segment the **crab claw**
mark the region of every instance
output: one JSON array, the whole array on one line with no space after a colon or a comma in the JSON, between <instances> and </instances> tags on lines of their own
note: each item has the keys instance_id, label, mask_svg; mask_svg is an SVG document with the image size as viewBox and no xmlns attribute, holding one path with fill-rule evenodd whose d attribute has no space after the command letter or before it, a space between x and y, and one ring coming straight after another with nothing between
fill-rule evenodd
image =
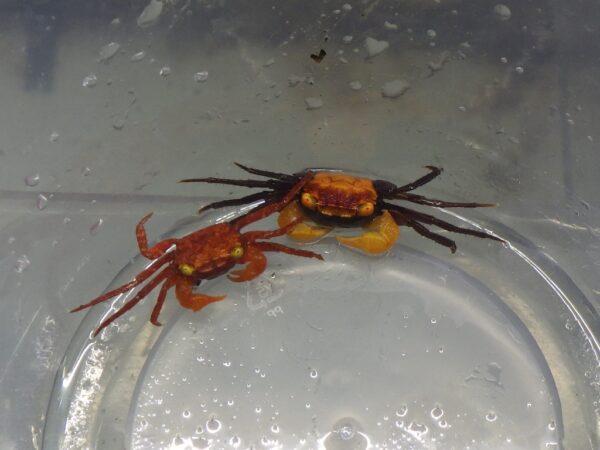
<instances>
[{"instance_id":1,"label":"crab claw","mask_svg":"<svg viewBox=\"0 0 600 450\"><path fill-rule=\"evenodd\" d=\"M313 225L303 222L308 219L295 200L294 202L288 204L280 213L278 217L278 225L283 228L294 221L300 220L302 221L292 228L287 234L291 239L301 242L315 242L331 231L332 227Z\"/></svg>"},{"instance_id":2,"label":"crab claw","mask_svg":"<svg viewBox=\"0 0 600 450\"><path fill-rule=\"evenodd\" d=\"M232 271L228 278L234 282L242 282L252 280L264 272L267 264L267 260L261 250L252 246L252 244L249 244L246 250L246 254L243 261L248 263L244 269Z\"/></svg>"},{"instance_id":3,"label":"crab claw","mask_svg":"<svg viewBox=\"0 0 600 450\"><path fill-rule=\"evenodd\" d=\"M376 218L363 229L367 230L362 235L355 237L347 237L337 236L336 238L341 244L364 251L366 253L375 255L383 253L389 250L395 243L399 235L399 228L392 216L388 211L384 210L382 214Z\"/></svg>"},{"instance_id":4,"label":"crab claw","mask_svg":"<svg viewBox=\"0 0 600 450\"><path fill-rule=\"evenodd\" d=\"M180 304L185 308L197 311L209 304L214 302L223 300L226 296L210 296L203 294L194 294L192 291L193 288L191 284L187 282L181 282L176 284L176 296Z\"/></svg>"}]
</instances>

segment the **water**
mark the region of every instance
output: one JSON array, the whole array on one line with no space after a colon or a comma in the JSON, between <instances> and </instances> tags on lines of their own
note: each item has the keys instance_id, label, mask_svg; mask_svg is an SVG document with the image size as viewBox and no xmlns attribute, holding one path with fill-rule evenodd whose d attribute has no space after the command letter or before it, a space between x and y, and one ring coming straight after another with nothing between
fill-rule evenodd
<instances>
[{"instance_id":1,"label":"water","mask_svg":"<svg viewBox=\"0 0 600 450\"><path fill-rule=\"evenodd\" d=\"M73 447L88 441L100 442L96 448L175 448L173 442L201 440L210 448L229 448L239 442L246 446L279 445L286 449L301 445L345 448L341 442L357 442L351 447L417 445L421 448L464 448L476 442L477 448L580 448L581 432L592 433L596 417L573 400L575 395L599 395L590 379L598 379L597 367L586 380L580 365L597 350L580 310L581 295L553 262L500 224L488 225L512 243L508 245L474 239L460 239L456 259L408 232L388 256L370 258L341 247L328 238L312 248L326 255L326 262L298 259L290 266L289 258L271 255L267 272L254 281L238 285L221 278L198 288L211 295L226 291L228 299L194 314L174 305L163 314L164 328L153 327L146 322L153 302L151 298L90 342L89 335L107 311L102 307L90 311L73 341L57 380L44 437L45 448ZM121 272L114 285L127 281L144 267L145 262L139 258ZM201 225L196 223L175 231L179 236ZM277 280L277 289L257 288ZM567 329L562 321L568 319L573 326Z\"/></svg>"}]
</instances>

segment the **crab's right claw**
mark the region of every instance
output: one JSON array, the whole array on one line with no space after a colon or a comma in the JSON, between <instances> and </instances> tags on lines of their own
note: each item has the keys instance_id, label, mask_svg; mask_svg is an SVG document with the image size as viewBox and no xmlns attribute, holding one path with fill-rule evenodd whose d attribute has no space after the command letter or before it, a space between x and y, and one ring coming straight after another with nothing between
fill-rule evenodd
<instances>
[{"instance_id":1,"label":"crab's right claw","mask_svg":"<svg viewBox=\"0 0 600 450\"><path fill-rule=\"evenodd\" d=\"M337 236L336 239L342 244L362 251L369 254L375 255L384 253L393 247L399 236L399 228L392 216L388 211L384 211L380 216L374 219L371 223L364 227L366 231L362 235L355 237L347 237Z\"/></svg>"},{"instance_id":2,"label":"crab's right claw","mask_svg":"<svg viewBox=\"0 0 600 450\"><path fill-rule=\"evenodd\" d=\"M287 234L291 239L301 242L314 242L320 239L331 231L331 227L312 225L303 222L308 219L296 201L293 201L286 206L280 213L278 217L278 224L280 227L284 227L294 221L300 220L302 221L292 228Z\"/></svg>"}]
</instances>

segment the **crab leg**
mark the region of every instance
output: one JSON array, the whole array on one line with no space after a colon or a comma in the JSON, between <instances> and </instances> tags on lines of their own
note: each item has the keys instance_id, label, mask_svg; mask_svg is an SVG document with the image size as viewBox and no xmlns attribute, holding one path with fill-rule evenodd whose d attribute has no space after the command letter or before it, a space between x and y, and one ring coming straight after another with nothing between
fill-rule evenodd
<instances>
[{"instance_id":1,"label":"crab leg","mask_svg":"<svg viewBox=\"0 0 600 450\"><path fill-rule=\"evenodd\" d=\"M277 220L280 227L288 227L290 224L297 223L291 230L287 232L288 236L292 239L301 242L315 242L330 232L332 228L330 227L309 224L305 222L308 219L296 201L295 201L288 204L280 213Z\"/></svg>"},{"instance_id":2,"label":"crab leg","mask_svg":"<svg viewBox=\"0 0 600 450\"><path fill-rule=\"evenodd\" d=\"M382 214L374 219L374 220L363 228L367 231L361 235L356 237L347 237L337 236L336 239L344 245L358 249L370 254L380 254L389 250L395 243L399 235L399 228L394 219L388 211L384 210Z\"/></svg>"},{"instance_id":3,"label":"crab leg","mask_svg":"<svg viewBox=\"0 0 600 450\"><path fill-rule=\"evenodd\" d=\"M71 310L70 313L77 312L103 302L115 296L125 292L139 285L151 276L165 264L172 260L172 255L168 254L152 263L150 267L143 271L131 281L94 299Z\"/></svg>"},{"instance_id":4,"label":"crab leg","mask_svg":"<svg viewBox=\"0 0 600 450\"><path fill-rule=\"evenodd\" d=\"M144 225L153 214L154 213L149 213L139 221L136 227L136 237L141 254L148 259L156 259L163 255L171 246L177 242L177 239L167 239L159 242L151 248L148 247L148 241Z\"/></svg>"},{"instance_id":5,"label":"crab leg","mask_svg":"<svg viewBox=\"0 0 600 450\"><path fill-rule=\"evenodd\" d=\"M210 303L223 300L226 296L210 296L203 294L194 294L192 291L193 287L189 280L181 277L175 281L176 296L181 306L194 311L198 311Z\"/></svg>"},{"instance_id":6,"label":"crab leg","mask_svg":"<svg viewBox=\"0 0 600 450\"><path fill-rule=\"evenodd\" d=\"M279 180L288 182L293 183L299 180L292 175L257 169L249 167L236 162L234 164L239 167L243 170L249 173L260 176L272 178Z\"/></svg>"},{"instance_id":7,"label":"crab leg","mask_svg":"<svg viewBox=\"0 0 600 450\"><path fill-rule=\"evenodd\" d=\"M454 202L450 202L434 199L427 198L423 196L418 195L404 192L398 192L393 194L393 198L396 199L404 200L415 203L429 206L442 207L460 207L467 208L490 207L495 207L497 204L472 203Z\"/></svg>"},{"instance_id":8,"label":"crab leg","mask_svg":"<svg viewBox=\"0 0 600 450\"><path fill-rule=\"evenodd\" d=\"M428 183L440 175L443 169L435 166L426 166L426 168L430 170L430 173L427 174L412 182L402 186L398 187L394 190L394 193L411 191L415 189Z\"/></svg>"},{"instance_id":9,"label":"crab leg","mask_svg":"<svg viewBox=\"0 0 600 450\"><path fill-rule=\"evenodd\" d=\"M433 232L428 229L423 225L415 220L406 217L405 221L406 225L414 229L420 235L430 239L444 246L449 248L452 253L455 253L457 248L456 243L452 240Z\"/></svg>"},{"instance_id":10,"label":"crab leg","mask_svg":"<svg viewBox=\"0 0 600 450\"><path fill-rule=\"evenodd\" d=\"M301 188L314 176L311 172L307 172L298 183L295 184L294 187L289 190L284 197L276 202L269 204L236 219L231 222L231 225L234 229L239 230L248 225L272 214L278 211L292 201Z\"/></svg>"},{"instance_id":11,"label":"crab leg","mask_svg":"<svg viewBox=\"0 0 600 450\"><path fill-rule=\"evenodd\" d=\"M257 248L264 252L279 252L302 257L311 258L315 258L323 261L323 257L320 254L309 251L294 248L283 245L278 243L268 242L259 242L251 245Z\"/></svg>"},{"instance_id":12,"label":"crab leg","mask_svg":"<svg viewBox=\"0 0 600 450\"><path fill-rule=\"evenodd\" d=\"M152 311L150 321L153 325L158 326L163 326L158 320L159 315L165 301L167 292L174 284L174 280L167 280L162 286L160 291L155 305Z\"/></svg>"},{"instance_id":13,"label":"crab leg","mask_svg":"<svg viewBox=\"0 0 600 450\"><path fill-rule=\"evenodd\" d=\"M272 199L274 195L273 191L262 191L250 195L235 199L226 200L213 202L204 206L198 210L198 213L201 213L209 209L216 209L224 207L232 206L236 206L248 204L259 200L263 200L266 202L274 201Z\"/></svg>"},{"instance_id":14,"label":"crab leg","mask_svg":"<svg viewBox=\"0 0 600 450\"><path fill-rule=\"evenodd\" d=\"M128 301L115 312L102 322L92 335L95 336L104 328L131 309L144 298L165 279L171 274L170 268L167 268L153 279L136 294L133 298Z\"/></svg>"}]
</instances>

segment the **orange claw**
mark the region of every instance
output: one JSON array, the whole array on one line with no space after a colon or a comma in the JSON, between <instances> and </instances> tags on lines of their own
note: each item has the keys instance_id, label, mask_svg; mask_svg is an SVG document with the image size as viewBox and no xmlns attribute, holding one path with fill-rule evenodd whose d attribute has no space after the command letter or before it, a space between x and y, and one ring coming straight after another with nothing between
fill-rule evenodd
<instances>
[{"instance_id":1,"label":"orange claw","mask_svg":"<svg viewBox=\"0 0 600 450\"><path fill-rule=\"evenodd\" d=\"M227 277L234 282L240 282L252 280L264 272L267 262L266 258L260 249L254 248L250 243L246 250L246 254L243 261L248 263L246 267L240 270L231 271L231 275Z\"/></svg>"},{"instance_id":2,"label":"orange claw","mask_svg":"<svg viewBox=\"0 0 600 450\"><path fill-rule=\"evenodd\" d=\"M389 250L396 242L399 236L399 228L392 216L386 209L381 215L374 219L371 223L363 228L367 231L358 237L347 237L337 236L336 239L344 245L361 250L369 254L380 254Z\"/></svg>"},{"instance_id":3,"label":"orange claw","mask_svg":"<svg viewBox=\"0 0 600 450\"><path fill-rule=\"evenodd\" d=\"M277 220L280 227L285 227L294 221L301 220L301 222L296 225L287 234L290 238L300 242L315 242L330 232L332 228L330 227L315 225L311 225L304 222L308 219L296 201L293 201L286 206L280 213Z\"/></svg>"},{"instance_id":4,"label":"orange claw","mask_svg":"<svg viewBox=\"0 0 600 450\"><path fill-rule=\"evenodd\" d=\"M195 294L192 292L193 286L186 280L180 280L176 285L176 296L180 304L185 308L197 311L201 309L210 303L223 300L226 296L210 296L203 294Z\"/></svg>"}]
</instances>

